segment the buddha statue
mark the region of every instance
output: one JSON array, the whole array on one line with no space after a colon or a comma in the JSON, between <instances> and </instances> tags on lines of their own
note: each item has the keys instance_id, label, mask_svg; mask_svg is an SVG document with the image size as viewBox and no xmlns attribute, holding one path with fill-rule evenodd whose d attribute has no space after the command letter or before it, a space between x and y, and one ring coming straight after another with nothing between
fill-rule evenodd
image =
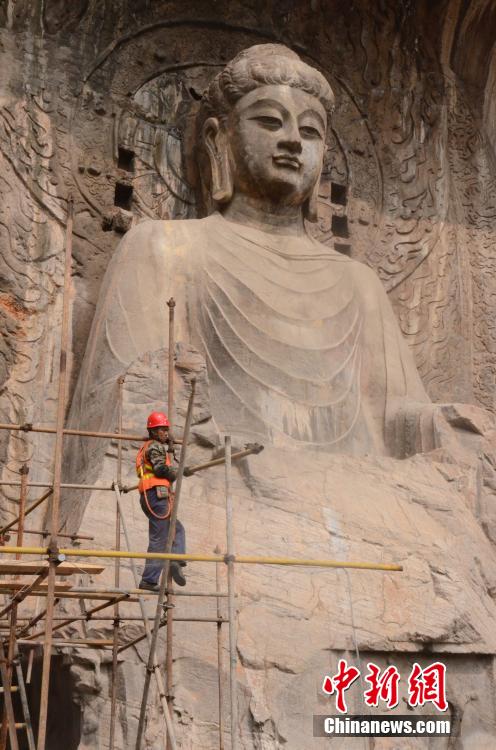
<instances>
[{"instance_id":1,"label":"buddha statue","mask_svg":"<svg viewBox=\"0 0 496 750\"><path fill-rule=\"evenodd\" d=\"M137 357L167 345L167 308L164 301L173 296L176 301L176 339L191 343L207 361L212 413L219 433L229 433L240 443L250 440L352 454L404 455L436 445L429 401L382 285L372 270L311 238L305 223L316 221L316 206L328 124L335 97L326 79L283 45L264 44L242 51L212 82L203 96L197 120L197 139L202 191L210 214L202 219L174 221L145 220L127 233L114 254L104 280L73 405L72 423L106 430L116 380ZM429 427L418 430L418 414L427 415ZM407 431L411 445L404 447Z\"/></svg>"},{"instance_id":2,"label":"buddha statue","mask_svg":"<svg viewBox=\"0 0 496 750\"><path fill-rule=\"evenodd\" d=\"M166 404L164 383L151 382L156 364L165 377L168 336L168 299L174 296L176 351L187 345L208 375L208 392L201 401L214 435L231 434L233 446L259 440L266 450L234 464L233 479L235 554L402 563L402 574L284 569L274 566L236 566L240 714L245 747L278 746L316 748L307 719L323 710L321 684L331 658L358 650L400 658L402 673L407 671L412 650L432 657L438 646L449 661L450 705L462 705L466 695L466 662L458 663L460 654L493 654L496 610L491 582L496 572L494 549L476 515L494 530L493 494L484 496L477 455L488 455L496 430L470 423L470 415L455 414L459 428L468 423L468 450L461 460L447 455L456 434L444 417L443 407L430 403L381 282L370 268L314 240L306 228L316 217L316 201L334 95L326 79L284 46L268 44L245 49L210 83L198 113L196 146L206 218L186 220L144 220L128 232L118 246L105 276L71 410L70 426L109 432L117 427L118 379L126 374L125 430L136 432L142 423L137 416ZM186 718L178 727L203 748L213 748L219 741L211 733L213 704L206 710L216 655L207 636L183 629L175 644L175 673L180 686L173 705ZM223 465L193 475L181 488L181 513L193 551L210 551L225 538ZM95 532L100 546L113 546L115 533L108 496L94 491L89 499L65 494L61 509L66 529ZM98 440L81 442L69 454L71 481L107 481L117 473L114 458ZM133 494L123 495L132 549L143 549L146 535ZM191 565L192 589L210 590L212 570ZM133 484L134 460L129 454L123 462L127 482ZM188 388L174 392L183 412ZM191 441L187 460L200 443ZM203 449L211 456L213 442Z\"/></svg>"}]
</instances>

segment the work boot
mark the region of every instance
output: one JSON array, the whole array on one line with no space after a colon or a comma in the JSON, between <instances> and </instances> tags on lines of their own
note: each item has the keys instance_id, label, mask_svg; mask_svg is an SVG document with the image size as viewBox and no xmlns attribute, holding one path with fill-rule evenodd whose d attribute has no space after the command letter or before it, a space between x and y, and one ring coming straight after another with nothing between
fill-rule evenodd
<instances>
[{"instance_id":1,"label":"work boot","mask_svg":"<svg viewBox=\"0 0 496 750\"><path fill-rule=\"evenodd\" d=\"M171 563L170 570L172 577L174 581L177 585L182 587L186 585L186 579L182 572L179 564L175 561Z\"/></svg>"},{"instance_id":2,"label":"work boot","mask_svg":"<svg viewBox=\"0 0 496 750\"><path fill-rule=\"evenodd\" d=\"M159 585L142 580L139 584L139 589L156 592L160 591L159 590Z\"/></svg>"}]
</instances>

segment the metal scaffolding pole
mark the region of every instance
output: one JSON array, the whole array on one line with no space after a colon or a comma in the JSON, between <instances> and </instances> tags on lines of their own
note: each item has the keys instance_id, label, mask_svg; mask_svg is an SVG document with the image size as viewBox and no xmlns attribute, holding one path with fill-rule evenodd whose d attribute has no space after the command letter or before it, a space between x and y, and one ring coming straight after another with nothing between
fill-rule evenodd
<instances>
[{"instance_id":1,"label":"metal scaffolding pole","mask_svg":"<svg viewBox=\"0 0 496 750\"><path fill-rule=\"evenodd\" d=\"M7 725L11 748L11 750L19 750L12 700L12 694L9 688L4 691L4 700L7 717ZM0 673L3 685L6 686L8 683L6 658L3 643L0 642Z\"/></svg>"},{"instance_id":2,"label":"metal scaffolding pole","mask_svg":"<svg viewBox=\"0 0 496 750\"><path fill-rule=\"evenodd\" d=\"M37 746L37 750L45 750L46 736L52 641L52 630L54 611L56 568L59 561L57 553L57 534L59 526L59 512L61 492L60 488L62 471L63 435L68 371L67 364L69 345L69 316L70 310L69 289L71 281L72 255L73 208L73 199L69 196L66 236L61 337L59 369L59 379L54 460L53 492L51 499L50 527L51 533L50 543L51 553L49 558L50 564L48 578L48 593L46 619L46 631L43 654L42 679L40 695L40 707Z\"/></svg>"},{"instance_id":3,"label":"metal scaffolding pole","mask_svg":"<svg viewBox=\"0 0 496 750\"><path fill-rule=\"evenodd\" d=\"M219 597L216 601L217 617L217 650L218 672L218 704L219 726L219 750L224 750L224 714L223 709L224 695L223 684L224 670L222 644L222 631L221 604ZM220 563L216 563L216 591L220 594ZM217 545L213 554L220 554L220 549Z\"/></svg>"},{"instance_id":4,"label":"metal scaffolding pole","mask_svg":"<svg viewBox=\"0 0 496 750\"><path fill-rule=\"evenodd\" d=\"M170 709L173 698L172 694L173 684L173 628L174 618L172 608L174 604L173 586L172 577L169 569L167 581L167 586L166 601L170 608L168 612L166 623L166 685L167 701ZM175 300L171 297L167 303L169 310L168 353L168 416L170 424L170 434L173 434L174 385L174 353L175 347L174 320ZM167 750L171 750L171 744L169 736L167 739ZM170 487L169 492L173 493Z\"/></svg>"},{"instance_id":5,"label":"metal scaffolding pole","mask_svg":"<svg viewBox=\"0 0 496 750\"><path fill-rule=\"evenodd\" d=\"M109 732L109 750L113 750L115 741L115 732L117 705L117 680L119 637L119 627L120 623L119 614L119 604L117 600L114 607L113 641L112 658L111 693L110 727ZM123 393L124 377L118 378L118 424L117 431L122 434L123 408ZM121 523L120 519L119 506L116 499L115 518L115 544L116 550L120 550L121 542ZM117 451L117 484L120 488L122 484L122 442L119 440ZM114 584L117 589L120 584L120 560L116 557L114 572Z\"/></svg>"},{"instance_id":6,"label":"metal scaffolding pole","mask_svg":"<svg viewBox=\"0 0 496 750\"><path fill-rule=\"evenodd\" d=\"M16 651L17 604L15 604L10 611L10 628L7 653L7 663L6 670L7 684L3 684L4 690L10 690L12 684L13 664ZM25 464L20 468L21 482L19 505L19 513L17 535L17 545L22 548L23 544L24 525L27 493L27 478L29 471L29 467ZM0 746L1 750L5 750L7 741L8 729L8 725L7 704L5 702L0 736ZM16 553L16 559L20 559L22 554Z\"/></svg>"},{"instance_id":7,"label":"metal scaffolding pole","mask_svg":"<svg viewBox=\"0 0 496 750\"><path fill-rule=\"evenodd\" d=\"M164 557L166 561L161 574L154 626L145 676L136 744L136 750L141 750L141 746L145 723L148 695L151 675L153 672L160 673L159 665L155 662L155 658L162 611L170 566L170 558ZM196 382L194 378L191 382L191 392L188 404L178 474L176 482L175 499L172 510L166 547L166 555L170 555L174 537L185 463L189 433L192 417ZM171 737L172 750L175 750L175 743ZM181 554L180 559L184 558Z\"/></svg>"},{"instance_id":8,"label":"metal scaffolding pole","mask_svg":"<svg viewBox=\"0 0 496 750\"><path fill-rule=\"evenodd\" d=\"M157 689L161 704L165 723L166 735L172 737L173 746L173 750L176 750L176 745L175 736L166 698L165 688L160 670L154 670L154 674L157 685ZM130 541L127 526L123 512L121 502L120 491L116 483L114 488L123 531L127 548L130 549ZM150 645L151 641L151 633L149 625L143 596L139 595L138 598L142 615L142 619L148 644ZM136 587L138 590L139 578L134 561L134 557L131 557L131 568Z\"/></svg>"},{"instance_id":9,"label":"metal scaffolding pole","mask_svg":"<svg viewBox=\"0 0 496 750\"><path fill-rule=\"evenodd\" d=\"M46 492L37 500L30 506L25 510L24 514L24 518L35 510L40 505L51 495L52 491L51 486L50 489ZM11 522L4 526L0 530L0 538L3 537L6 532L12 529L15 525L19 523L19 515ZM25 487L31 486L33 485L28 484L26 479ZM22 481L17 484L20 486L22 492Z\"/></svg>"},{"instance_id":10,"label":"metal scaffolding pole","mask_svg":"<svg viewBox=\"0 0 496 750\"><path fill-rule=\"evenodd\" d=\"M255 564L287 566L366 570L392 572L403 572L403 566L398 564L354 561L344 561L324 559L315 559L237 555L231 555L231 561L238 564ZM62 557L92 557L105 559L119 557L123 559L155 559L165 561L190 561L215 563L220 562L228 562L226 555L189 554L169 553L149 553L134 551L121 551L98 549L60 548L58 551ZM46 555L50 553L50 549L46 547L26 547L0 546L0 554L13 554L19 552L29 555ZM146 596L151 592L139 592ZM207 596L217 596L214 592ZM177 596L183 592L176 592ZM87 597L91 598L88 592Z\"/></svg>"},{"instance_id":11,"label":"metal scaffolding pole","mask_svg":"<svg viewBox=\"0 0 496 750\"><path fill-rule=\"evenodd\" d=\"M227 569L228 589L229 639L230 669L231 743L232 750L238 750L238 715L237 692L237 639L235 593L234 552L233 527L233 514L231 484L231 436L225 436L225 454L226 514Z\"/></svg>"}]
</instances>

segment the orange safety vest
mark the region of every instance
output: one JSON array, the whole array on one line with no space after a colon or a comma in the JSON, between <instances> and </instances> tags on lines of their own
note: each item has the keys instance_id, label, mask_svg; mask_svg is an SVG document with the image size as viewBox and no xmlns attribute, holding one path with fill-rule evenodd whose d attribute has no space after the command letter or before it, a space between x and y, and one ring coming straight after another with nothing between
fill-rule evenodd
<instances>
[{"instance_id":1,"label":"orange safety vest","mask_svg":"<svg viewBox=\"0 0 496 750\"><path fill-rule=\"evenodd\" d=\"M136 472L139 478L138 491L141 493L146 493L146 491L156 486L163 486L170 487L170 481L164 478L159 478L155 476L152 465L147 462L146 451L152 440L148 440L142 445L137 454L136 461ZM166 465L170 467L171 461L168 452L166 455Z\"/></svg>"}]
</instances>

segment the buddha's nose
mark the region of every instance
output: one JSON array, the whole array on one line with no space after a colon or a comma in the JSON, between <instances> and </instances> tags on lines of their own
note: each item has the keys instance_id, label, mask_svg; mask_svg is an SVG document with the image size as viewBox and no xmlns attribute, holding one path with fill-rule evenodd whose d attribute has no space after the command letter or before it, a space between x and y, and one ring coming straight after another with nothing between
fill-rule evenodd
<instances>
[{"instance_id":1,"label":"buddha's nose","mask_svg":"<svg viewBox=\"0 0 496 750\"><path fill-rule=\"evenodd\" d=\"M302 152L302 147L301 138L297 122L290 122L292 121L286 123L284 130L281 134L281 138L278 145L281 149L285 149L291 153L298 154Z\"/></svg>"},{"instance_id":2,"label":"buddha's nose","mask_svg":"<svg viewBox=\"0 0 496 750\"><path fill-rule=\"evenodd\" d=\"M302 152L302 147L301 140L298 135L298 137L288 137L284 138L279 141L278 146L280 149L289 151L290 153L299 154Z\"/></svg>"}]
</instances>

